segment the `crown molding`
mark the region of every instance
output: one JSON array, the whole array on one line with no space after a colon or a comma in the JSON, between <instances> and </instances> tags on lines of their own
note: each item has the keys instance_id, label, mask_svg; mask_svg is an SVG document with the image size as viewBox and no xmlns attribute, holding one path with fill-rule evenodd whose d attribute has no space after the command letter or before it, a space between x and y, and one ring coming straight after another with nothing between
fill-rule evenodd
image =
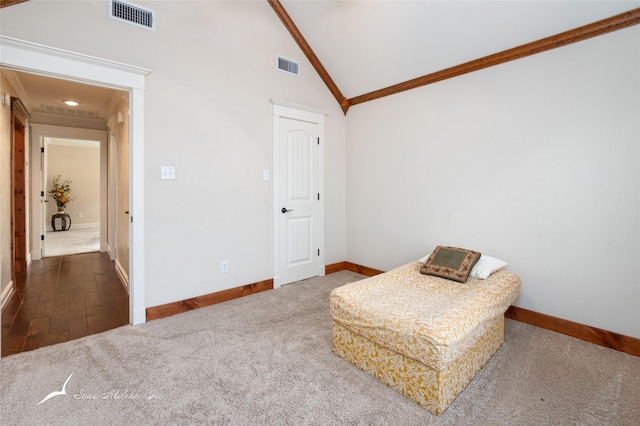
<instances>
[{"instance_id":1,"label":"crown molding","mask_svg":"<svg viewBox=\"0 0 640 426\"><path fill-rule=\"evenodd\" d=\"M104 130L107 128L105 119L88 118L80 117L74 117L66 115L49 113L38 111L34 111L31 115L31 123L36 124L44 124L57 126L70 127L84 128L96 130Z\"/></svg>"},{"instance_id":2,"label":"crown molding","mask_svg":"<svg viewBox=\"0 0 640 426\"><path fill-rule=\"evenodd\" d=\"M15 92L15 96L19 98L23 103L29 112L29 113L33 113L32 101L17 75L17 73L11 70L3 69L2 72L9 83L13 88Z\"/></svg>"}]
</instances>

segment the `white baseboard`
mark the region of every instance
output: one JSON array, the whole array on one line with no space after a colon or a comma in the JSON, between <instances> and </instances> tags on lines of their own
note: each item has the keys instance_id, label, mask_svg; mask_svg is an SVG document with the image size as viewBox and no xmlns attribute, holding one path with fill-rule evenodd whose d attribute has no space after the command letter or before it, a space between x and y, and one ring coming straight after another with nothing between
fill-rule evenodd
<instances>
[{"instance_id":1,"label":"white baseboard","mask_svg":"<svg viewBox=\"0 0 640 426\"><path fill-rule=\"evenodd\" d=\"M72 226L76 228L84 228L99 227L100 225L100 223L87 223L73 224L72 222Z\"/></svg>"},{"instance_id":2,"label":"white baseboard","mask_svg":"<svg viewBox=\"0 0 640 426\"><path fill-rule=\"evenodd\" d=\"M86 228L90 228L98 226L99 228L100 224L101 223L86 223L74 224L72 220L71 226L74 228L79 229ZM46 228L47 232L55 232L51 226L47 224Z\"/></svg>"},{"instance_id":3,"label":"white baseboard","mask_svg":"<svg viewBox=\"0 0 640 426\"><path fill-rule=\"evenodd\" d=\"M14 289L14 285L13 281L10 281L9 284L2 293L1 298L1 311L4 311L9 302L15 293Z\"/></svg>"},{"instance_id":4,"label":"white baseboard","mask_svg":"<svg viewBox=\"0 0 640 426\"><path fill-rule=\"evenodd\" d=\"M107 243L105 245L105 250L108 255L109 255L109 259L113 261L114 259L115 261L115 256L113 251L112 250L111 246Z\"/></svg>"},{"instance_id":5,"label":"white baseboard","mask_svg":"<svg viewBox=\"0 0 640 426\"><path fill-rule=\"evenodd\" d=\"M146 310L147 309L144 308L140 309L132 310L131 315L132 313L132 324L135 325L141 324L146 322Z\"/></svg>"},{"instance_id":6,"label":"white baseboard","mask_svg":"<svg viewBox=\"0 0 640 426\"><path fill-rule=\"evenodd\" d=\"M127 292L128 295L129 293L129 281L128 276L125 271L122 267L118 260L115 260L115 267L116 273L118 276L123 286Z\"/></svg>"},{"instance_id":7,"label":"white baseboard","mask_svg":"<svg viewBox=\"0 0 640 426\"><path fill-rule=\"evenodd\" d=\"M38 249L31 252L31 259L34 260L39 260L42 258L41 249Z\"/></svg>"}]
</instances>

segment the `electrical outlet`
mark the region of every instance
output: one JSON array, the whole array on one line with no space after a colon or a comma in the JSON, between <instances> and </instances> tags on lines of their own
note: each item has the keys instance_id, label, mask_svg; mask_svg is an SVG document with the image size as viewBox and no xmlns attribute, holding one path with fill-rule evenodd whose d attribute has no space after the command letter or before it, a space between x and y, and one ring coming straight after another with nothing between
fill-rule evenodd
<instances>
[{"instance_id":1,"label":"electrical outlet","mask_svg":"<svg viewBox=\"0 0 640 426\"><path fill-rule=\"evenodd\" d=\"M77 215L78 218L83 218L83 214L82 212L78 212Z\"/></svg>"},{"instance_id":2,"label":"electrical outlet","mask_svg":"<svg viewBox=\"0 0 640 426\"><path fill-rule=\"evenodd\" d=\"M173 166L161 166L161 179L175 179L175 167Z\"/></svg>"},{"instance_id":3,"label":"electrical outlet","mask_svg":"<svg viewBox=\"0 0 640 426\"><path fill-rule=\"evenodd\" d=\"M224 260L225 261L221 261L220 267L221 271L221 273L227 273L228 271L228 261Z\"/></svg>"}]
</instances>

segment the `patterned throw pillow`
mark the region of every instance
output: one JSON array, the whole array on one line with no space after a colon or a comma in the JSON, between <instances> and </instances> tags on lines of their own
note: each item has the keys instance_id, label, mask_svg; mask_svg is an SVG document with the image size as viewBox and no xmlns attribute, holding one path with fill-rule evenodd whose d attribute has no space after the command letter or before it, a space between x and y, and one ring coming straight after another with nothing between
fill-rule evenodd
<instances>
[{"instance_id":1,"label":"patterned throw pillow","mask_svg":"<svg viewBox=\"0 0 640 426\"><path fill-rule=\"evenodd\" d=\"M422 274L433 275L464 283L468 278L472 268L481 256L481 253L461 248L444 246L437 246L420 270Z\"/></svg>"}]
</instances>

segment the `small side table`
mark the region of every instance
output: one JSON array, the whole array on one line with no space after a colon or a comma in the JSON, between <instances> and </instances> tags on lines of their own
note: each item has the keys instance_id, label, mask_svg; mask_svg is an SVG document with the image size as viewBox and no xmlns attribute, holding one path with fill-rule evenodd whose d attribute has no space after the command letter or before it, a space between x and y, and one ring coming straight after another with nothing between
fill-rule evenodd
<instances>
[{"instance_id":1,"label":"small side table","mask_svg":"<svg viewBox=\"0 0 640 426\"><path fill-rule=\"evenodd\" d=\"M54 232L55 231L66 231L70 229L71 223L71 219L69 214L65 213L57 213L52 215L51 222L51 226ZM58 219L58 217L61 221L61 229L56 229L56 219Z\"/></svg>"}]
</instances>

